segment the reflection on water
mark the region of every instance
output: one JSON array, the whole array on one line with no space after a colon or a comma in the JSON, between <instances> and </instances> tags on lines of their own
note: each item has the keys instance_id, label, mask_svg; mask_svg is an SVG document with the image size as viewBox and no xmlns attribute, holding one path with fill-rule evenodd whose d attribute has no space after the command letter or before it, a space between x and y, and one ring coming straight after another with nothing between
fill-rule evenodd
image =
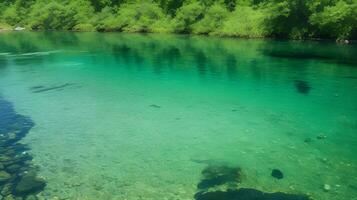
<instances>
[{"instance_id":1,"label":"reflection on water","mask_svg":"<svg viewBox=\"0 0 357 200\"><path fill-rule=\"evenodd\" d=\"M26 33L26 37L22 37L21 33L15 34L2 34L2 38L0 42L1 49L0 60L7 61L3 58L11 56L2 52L11 52L15 63L21 65L30 62L40 63L45 55L54 53L64 49L70 50L72 46L76 46L76 51L81 50L92 52L94 53L104 51L111 54L113 58L119 61L124 61L127 67L132 66L140 67L144 62L150 62L153 71L159 73L163 70L167 70L173 67L183 68L188 67L185 63L178 65L177 61L184 59L191 64L189 67L196 67L198 72L203 76L207 74L226 74L231 77L237 76L239 69L239 65L244 65L250 62L249 66L250 74L255 74L255 78L259 79L263 72L268 73L270 71L263 71L265 67L268 67L273 64L276 68L288 67L285 62L297 62L288 66L299 68L293 70L300 71L302 67L307 68L313 66L314 62L332 62L356 66L357 60L353 55L357 55L357 49L353 46L339 46L332 43L277 42L271 41L254 40L248 41L232 39L209 38L209 42L206 42L207 38L194 36L150 35L141 35L84 33L79 34L48 32L49 33ZM259 65L260 73L257 73L256 65ZM285 60L293 58L295 60Z\"/></svg>"},{"instance_id":2,"label":"reflection on water","mask_svg":"<svg viewBox=\"0 0 357 200\"><path fill-rule=\"evenodd\" d=\"M16 111L30 117L36 124L21 142L29 145L40 174L46 178L46 187L37 197L44 199L253 199L299 199L350 200L356 197L357 167L356 149L357 145L357 89L356 46L313 42L295 42L264 40L250 40L178 35L98 33L63 33L55 32L41 33L4 33L0 35L0 91L6 99L14 104Z\"/></svg>"}]
</instances>

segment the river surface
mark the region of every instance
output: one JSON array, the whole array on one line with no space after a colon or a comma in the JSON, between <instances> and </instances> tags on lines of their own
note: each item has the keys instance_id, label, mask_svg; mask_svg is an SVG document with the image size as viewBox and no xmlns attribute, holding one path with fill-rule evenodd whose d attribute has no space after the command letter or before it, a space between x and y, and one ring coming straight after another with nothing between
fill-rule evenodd
<instances>
[{"instance_id":1,"label":"river surface","mask_svg":"<svg viewBox=\"0 0 357 200\"><path fill-rule=\"evenodd\" d=\"M31 118L35 125L21 142L29 145L33 163L39 167L39 174L47 180L47 186L38 196L43 199L191 200L198 191L198 185L202 179L202 171L209 166L221 166L240 167L242 175L237 188L252 188L266 192L282 192L292 194L306 194L317 200L357 200L357 46L323 42L296 42L265 40L248 40L180 35L97 33L0 33L0 96L13 104L16 112ZM278 178L272 176L272 169L276 169L284 175Z\"/></svg>"}]
</instances>

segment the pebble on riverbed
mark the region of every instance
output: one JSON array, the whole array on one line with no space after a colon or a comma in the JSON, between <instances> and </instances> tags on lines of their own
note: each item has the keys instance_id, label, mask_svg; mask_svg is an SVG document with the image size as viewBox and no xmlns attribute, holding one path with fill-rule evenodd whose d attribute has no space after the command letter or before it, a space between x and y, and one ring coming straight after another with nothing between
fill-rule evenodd
<instances>
[{"instance_id":1,"label":"pebble on riverbed","mask_svg":"<svg viewBox=\"0 0 357 200\"><path fill-rule=\"evenodd\" d=\"M324 184L323 188L325 192L326 191L327 192L331 190L331 186L328 184Z\"/></svg>"},{"instance_id":2,"label":"pebble on riverbed","mask_svg":"<svg viewBox=\"0 0 357 200\"><path fill-rule=\"evenodd\" d=\"M322 139L326 139L328 137L326 135L322 134L318 135L316 138L321 140Z\"/></svg>"}]
</instances>

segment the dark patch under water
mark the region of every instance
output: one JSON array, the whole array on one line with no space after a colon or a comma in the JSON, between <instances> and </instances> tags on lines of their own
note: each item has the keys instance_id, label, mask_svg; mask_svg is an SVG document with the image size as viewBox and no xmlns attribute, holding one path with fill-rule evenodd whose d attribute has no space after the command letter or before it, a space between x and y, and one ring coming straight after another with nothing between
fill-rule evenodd
<instances>
[{"instance_id":1,"label":"dark patch under water","mask_svg":"<svg viewBox=\"0 0 357 200\"><path fill-rule=\"evenodd\" d=\"M345 65L356 66L357 62L357 60L353 59L346 59L338 57L335 55L331 55L319 53L311 51L303 51L299 50L291 51L285 51L287 50L281 51L274 50L272 51L265 52L265 54L271 57L280 58L292 59L301 60L317 60L332 63L341 64Z\"/></svg>"},{"instance_id":2,"label":"dark patch under water","mask_svg":"<svg viewBox=\"0 0 357 200\"><path fill-rule=\"evenodd\" d=\"M302 94L308 94L310 92L311 88L308 82L306 81L296 80L295 82L295 86L297 91Z\"/></svg>"},{"instance_id":3,"label":"dark patch under water","mask_svg":"<svg viewBox=\"0 0 357 200\"><path fill-rule=\"evenodd\" d=\"M5 100L0 95L0 194L6 199L11 199L19 197L27 197L36 194L42 190L46 185L45 181L36 175L37 168L31 164L32 157L26 152L30 149L25 145L18 142L25 136L34 125L31 119L22 115L16 113L11 103Z\"/></svg>"},{"instance_id":4,"label":"dark patch under water","mask_svg":"<svg viewBox=\"0 0 357 200\"><path fill-rule=\"evenodd\" d=\"M40 86L42 85L38 86L34 86L29 89L31 89L33 93L38 93L45 92L53 90L59 90L69 86L74 85L73 83L66 83L64 84L50 87Z\"/></svg>"},{"instance_id":5,"label":"dark patch under water","mask_svg":"<svg viewBox=\"0 0 357 200\"><path fill-rule=\"evenodd\" d=\"M198 200L309 200L309 197L305 195L288 194L280 192L272 193L266 193L255 189L247 188L239 188L241 189L223 191L203 192L199 192L195 194L195 199Z\"/></svg>"},{"instance_id":6,"label":"dark patch under water","mask_svg":"<svg viewBox=\"0 0 357 200\"><path fill-rule=\"evenodd\" d=\"M357 80L357 76L343 76L342 78L350 79L354 79Z\"/></svg>"},{"instance_id":7,"label":"dark patch under water","mask_svg":"<svg viewBox=\"0 0 357 200\"><path fill-rule=\"evenodd\" d=\"M307 195L299 194L291 194L280 192L269 193L265 192L252 188L239 188L239 185L242 181L242 172L241 168L237 167L231 167L222 165L220 166L216 166L212 165L207 167L202 170L202 179L197 186L198 190L194 197L195 200L311 200ZM281 178L284 176L280 170L275 169L272 173L277 173L277 177ZM222 185L226 190L219 189Z\"/></svg>"},{"instance_id":8,"label":"dark patch under water","mask_svg":"<svg viewBox=\"0 0 357 200\"><path fill-rule=\"evenodd\" d=\"M284 176L281 170L277 169L273 169L271 173L271 176L277 179L283 179Z\"/></svg>"},{"instance_id":9,"label":"dark patch under water","mask_svg":"<svg viewBox=\"0 0 357 200\"><path fill-rule=\"evenodd\" d=\"M312 139L310 138L305 138L304 141L306 143L311 143L312 141Z\"/></svg>"},{"instance_id":10,"label":"dark patch under water","mask_svg":"<svg viewBox=\"0 0 357 200\"><path fill-rule=\"evenodd\" d=\"M161 106L155 104L151 104L150 107L155 108L161 108Z\"/></svg>"},{"instance_id":11,"label":"dark patch under water","mask_svg":"<svg viewBox=\"0 0 357 200\"><path fill-rule=\"evenodd\" d=\"M220 185L224 184L235 185L239 183L241 179L241 170L239 167L235 168L236 167L220 166L209 166L202 171L203 179L198 183L197 188L200 189L206 189Z\"/></svg>"},{"instance_id":12,"label":"dark patch under water","mask_svg":"<svg viewBox=\"0 0 357 200\"><path fill-rule=\"evenodd\" d=\"M268 55L272 57L282 58L299 59L310 59L325 60L329 60L334 59L327 55L323 55L310 52L300 51L288 52L290 51L273 51L268 53Z\"/></svg>"}]
</instances>

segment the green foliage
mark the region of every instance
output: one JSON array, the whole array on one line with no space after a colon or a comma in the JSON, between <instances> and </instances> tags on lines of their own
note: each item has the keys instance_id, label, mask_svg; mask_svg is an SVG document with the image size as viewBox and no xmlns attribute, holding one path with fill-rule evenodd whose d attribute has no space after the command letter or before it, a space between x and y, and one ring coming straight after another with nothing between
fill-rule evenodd
<instances>
[{"instance_id":1,"label":"green foliage","mask_svg":"<svg viewBox=\"0 0 357 200\"><path fill-rule=\"evenodd\" d=\"M172 16L176 13L177 9L181 7L183 4L185 0L158 0L155 2L158 2L160 6L165 12L171 16Z\"/></svg>"},{"instance_id":2,"label":"green foliage","mask_svg":"<svg viewBox=\"0 0 357 200\"><path fill-rule=\"evenodd\" d=\"M340 0L334 5L325 7L322 12L312 14L310 18L311 25L315 25L318 27L318 31L321 35L325 35L326 37L337 38L341 39L350 38L354 34L356 34L357 24L357 4L349 4L345 2Z\"/></svg>"},{"instance_id":3,"label":"green foliage","mask_svg":"<svg viewBox=\"0 0 357 200\"><path fill-rule=\"evenodd\" d=\"M230 15L228 19L224 23L220 35L233 36L252 38L260 37L264 37L268 35L268 31L264 23L265 17L262 10L254 10L253 8L246 6L238 6L234 12Z\"/></svg>"},{"instance_id":4,"label":"green foliage","mask_svg":"<svg viewBox=\"0 0 357 200\"><path fill-rule=\"evenodd\" d=\"M84 24L78 24L73 27L73 30L76 31L85 32L94 31L96 30L94 26L91 24L86 23Z\"/></svg>"},{"instance_id":5,"label":"green foliage","mask_svg":"<svg viewBox=\"0 0 357 200\"><path fill-rule=\"evenodd\" d=\"M295 39L294 37L301 37L296 39L300 39L305 37L307 30L305 29L309 29L308 18L310 14L310 11L307 5L306 0L273 0L266 5L266 10L268 14L268 17L266 21L266 24L272 35L278 37L286 37Z\"/></svg>"},{"instance_id":6,"label":"green foliage","mask_svg":"<svg viewBox=\"0 0 357 200\"><path fill-rule=\"evenodd\" d=\"M342 39L357 39L357 0L235 0L1 0L0 5L0 23L12 26L23 26L38 30L111 31L140 32L190 33L227 36L248 37L271 37L297 39L303 39L312 37Z\"/></svg>"},{"instance_id":7,"label":"green foliage","mask_svg":"<svg viewBox=\"0 0 357 200\"><path fill-rule=\"evenodd\" d=\"M2 16L0 19L0 21L2 21L8 24L13 25L23 25L22 21L25 19L28 12L28 9L25 8L28 7L32 4L33 4L33 0L16 0L10 1L11 0L5 1L1 3L0 4L1 11L0 12Z\"/></svg>"},{"instance_id":8,"label":"green foliage","mask_svg":"<svg viewBox=\"0 0 357 200\"><path fill-rule=\"evenodd\" d=\"M218 30L220 30L221 27L223 23L226 19L229 14L229 11L221 4L217 3L209 7L205 13L204 18L198 22L193 26L193 28L192 32L198 34L217 34Z\"/></svg>"},{"instance_id":9,"label":"green foliage","mask_svg":"<svg viewBox=\"0 0 357 200\"><path fill-rule=\"evenodd\" d=\"M191 30L193 24L197 22L203 18L204 8L202 4L198 2L195 1L190 3L185 4L180 8L177 10L175 18L173 19L173 23L174 31L180 33L189 33Z\"/></svg>"},{"instance_id":10,"label":"green foliage","mask_svg":"<svg viewBox=\"0 0 357 200\"><path fill-rule=\"evenodd\" d=\"M12 26L8 25L10 24L0 23L0 31L7 31L12 30Z\"/></svg>"},{"instance_id":11,"label":"green foliage","mask_svg":"<svg viewBox=\"0 0 357 200\"><path fill-rule=\"evenodd\" d=\"M21 19L19 15L17 14L17 10L15 6L16 5L12 5L6 9L2 14L2 18L4 22L12 25L15 25L21 21Z\"/></svg>"},{"instance_id":12,"label":"green foliage","mask_svg":"<svg viewBox=\"0 0 357 200\"><path fill-rule=\"evenodd\" d=\"M32 9L29 15L28 22L29 27L35 30L42 29L48 30L51 29L62 29L67 30L74 26L75 25L72 13L68 13L66 7L56 2L52 2L48 4L45 2L39 2L35 4L34 4Z\"/></svg>"},{"instance_id":13,"label":"green foliage","mask_svg":"<svg viewBox=\"0 0 357 200\"><path fill-rule=\"evenodd\" d=\"M152 26L158 21L165 17L164 16L162 9L155 3L148 1L144 2L139 2L124 4L120 7L116 17L109 17L104 25L110 28L106 30L118 30L128 32L152 32Z\"/></svg>"},{"instance_id":14,"label":"green foliage","mask_svg":"<svg viewBox=\"0 0 357 200\"><path fill-rule=\"evenodd\" d=\"M27 23L30 28L36 30L70 30L78 24L87 23L91 15L94 11L88 2L84 0L80 0L76 1L69 1L66 5L53 1L50 4L45 1L39 1L33 5L28 17Z\"/></svg>"}]
</instances>

